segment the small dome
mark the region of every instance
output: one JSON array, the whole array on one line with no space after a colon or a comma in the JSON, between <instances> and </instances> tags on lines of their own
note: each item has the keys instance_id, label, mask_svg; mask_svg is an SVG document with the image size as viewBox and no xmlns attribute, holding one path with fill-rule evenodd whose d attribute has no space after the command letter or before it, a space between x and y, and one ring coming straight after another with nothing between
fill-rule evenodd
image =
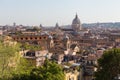
<instances>
[{"instance_id":1,"label":"small dome","mask_svg":"<svg viewBox=\"0 0 120 80\"><path fill-rule=\"evenodd\" d=\"M73 20L72 24L81 24L80 19L79 20L77 13L76 16Z\"/></svg>"}]
</instances>

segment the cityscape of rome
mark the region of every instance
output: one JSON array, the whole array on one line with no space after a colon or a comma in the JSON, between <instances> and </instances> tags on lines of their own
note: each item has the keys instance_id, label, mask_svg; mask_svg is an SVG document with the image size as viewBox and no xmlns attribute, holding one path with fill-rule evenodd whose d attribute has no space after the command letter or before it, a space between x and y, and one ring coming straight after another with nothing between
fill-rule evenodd
<instances>
[{"instance_id":1,"label":"cityscape of rome","mask_svg":"<svg viewBox=\"0 0 120 80\"><path fill-rule=\"evenodd\" d=\"M38 0L25 0L27 1L22 0L16 1L18 0L0 0L0 12L1 10L0 19L0 80L120 80L120 14L119 6L120 0L108 0L104 1L104 0L99 1L93 0L90 1L86 0L85 1L81 0L69 0L63 1L65 0L58 1L54 0L49 1L45 0L46 1Z\"/></svg>"}]
</instances>

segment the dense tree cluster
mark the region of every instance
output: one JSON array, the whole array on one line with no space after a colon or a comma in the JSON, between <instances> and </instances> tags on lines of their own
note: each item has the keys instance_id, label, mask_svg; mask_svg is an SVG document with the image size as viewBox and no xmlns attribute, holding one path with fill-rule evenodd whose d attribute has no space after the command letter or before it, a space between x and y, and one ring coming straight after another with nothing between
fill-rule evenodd
<instances>
[{"instance_id":1,"label":"dense tree cluster","mask_svg":"<svg viewBox=\"0 0 120 80\"><path fill-rule=\"evenodd\" d=\"M0 80L64 80L64 74L60 65L59 65L54 62L48 61L47 58L43 66L38 67L34 67L36 66L34 65L29 61L21 57L20 53L18 53L22 50L21 48L21 44L18 44L18 43L14 45L9 45L8 46L9 42L6 43L3 42L3 40L0 40ZM25 48L36 50L41 48L37 46L33 46L25 45ZM11 42L10 40L10 44Z\"/></svg>"},{"instance_id":2,"label":"dense tree cluster","mask_svg":"<svg viewBox=\"0 0 120 80\"><path fill-rule=\"evenodd\" d=\"M41 50L41 49L40 45L34 45L26 43L25 43L21 45L21 49L22 48L26 50L37 51Z\"/></svg>"},{"instance_id":3,"label":"dense tree cluster","mask_svg":"<svg viewBox=\"0 0 120 80\"><path fill-rule=\"evenodd\" d=\"M113 49L111 50L105 51L103 55L98 61L98 70L95 74L95 80L116 80L117 77L120 73L120 49Z\"/></svg>"},{"instance_id":4,"label":"dense tree cluster","mask_svg":"<svg viewBox=\"0 0 120 80\"><path fill-rule=\"evenodd\" d=\"M15 66L17 65L17 61L19 58L18 57L18 53L20 50L19 44L17 44L13 45L14 44L12 41L11 43L12 45L11 45L9 44L10 42L4 43L1 39L0 44L0 78L6 78L11 76L11 71L12 73L14 69L15 71Z\"/></svg>"},{"instance_id":5,"label":"dense tree cluster","mask_svg":"<svg viewBox=\"0 0 120 80\"><path fill-rule=\"evenodd\" d=\"M51 62L47 60L46 60L43 66L37 67L38 68L33 68L33 69L29 71L31 72L27 74L13 75L15 76L11 79L13 80L64 80L64 74L61 67L57 64L53 62Z\"/></svg>"}]
</instances>

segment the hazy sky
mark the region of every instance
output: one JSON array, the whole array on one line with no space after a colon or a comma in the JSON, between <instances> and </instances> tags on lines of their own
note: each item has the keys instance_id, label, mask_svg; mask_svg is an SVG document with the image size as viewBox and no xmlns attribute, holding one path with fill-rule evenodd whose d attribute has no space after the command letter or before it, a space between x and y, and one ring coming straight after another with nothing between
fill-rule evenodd
<instances>
[{"instance_id":1,"label":"hazy sky","mask_svg":"<svg viewBox=\"0 0 120 80\"><path fill-rule=\"evenodd\" d=\"M0 25L11 24L14 22L18 23L16 24L31 25L37 25L41 24L47 26L55 25L57 21L59 24L60 25L64 25L71 24L74 17L77 11L77 13L82 23L86 23L101 22L115 22L115 21L119 22L120 20L120 0L0 0Z\"/></svg>"}]
</instances>

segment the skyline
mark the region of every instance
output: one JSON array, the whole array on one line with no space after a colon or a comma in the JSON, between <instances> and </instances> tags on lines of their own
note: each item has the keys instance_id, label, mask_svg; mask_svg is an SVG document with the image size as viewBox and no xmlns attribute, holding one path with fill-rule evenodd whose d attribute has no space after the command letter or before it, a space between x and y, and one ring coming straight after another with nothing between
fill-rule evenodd
<instances>
[{"instance_id":1,"label":"skyline","mask_svg":"<svg viewBox=\"0 0 120 80\"><path fill-rule=\"evenodd\" d=\"M58 22L59 25L66 25L71 24L76 14L77 13L81 21L81 23L87 23L104 22L120 22L120 8L119 10L120 4L119 6L120 0L98 0L100 1L93 0L87 1L89 0L58 0L60 1L54 0L49 1L47 0L0 0L0 12L1 10L0 17L0 25L4 25L8 24L12 25L14 21L16 24L31 25L39 25L41 24L47 26L53 26Z\"/></svg>"}]
</instances>

